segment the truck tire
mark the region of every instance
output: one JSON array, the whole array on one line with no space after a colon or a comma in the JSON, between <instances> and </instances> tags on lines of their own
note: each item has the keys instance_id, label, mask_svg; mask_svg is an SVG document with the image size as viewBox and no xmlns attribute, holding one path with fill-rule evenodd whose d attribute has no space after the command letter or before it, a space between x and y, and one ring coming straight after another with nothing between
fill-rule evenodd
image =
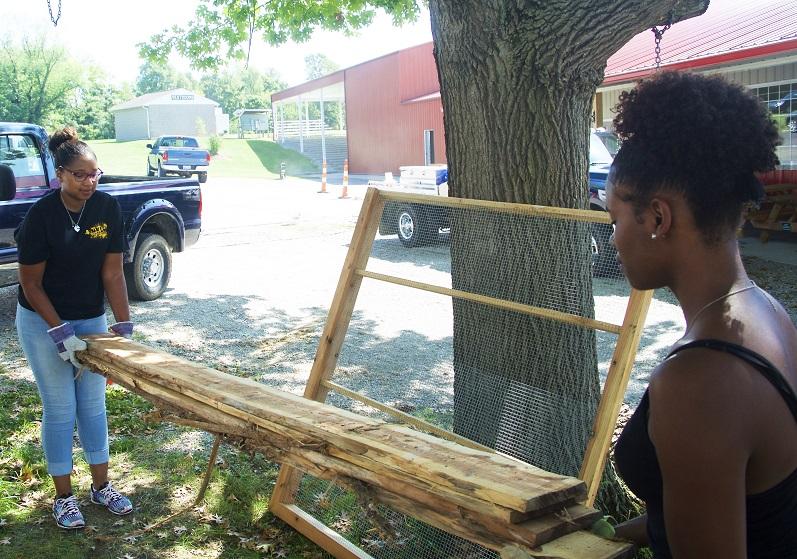
<instances>
[{"instance_id":1,"label":"truck tire","mask_svg":"<svg viewBox=\"0 0 797 559\"><path fill-rule=\"evenodd\" d=\"M154 173L151 167L150 166L148 161L147 160L146 169L146 176L149 177L154 176Z\"/></svg>"},{"instance_id":2,"label":"truck tire","mask_svg":"<svg viewBox=\"0 0 797 559\"><path fill-rule=\"evenodd\" d=\"M160 177L166 177L166 171L163 169L161 164L159 160L157 170L157 176Z\"/></svg>"},{"instance_id":3,"label":"truck tire","mask_svg":"<svg viewBox=\"0 0 797 559\"><path fill-rule=\"evenodd\" d=\"M172 265L172 256L170 247L163 237L157 234L145 233L139 238L134 255L133 261L124 267L126 283L129 297L136 300L147 301L159 298L165 291L168 286Z\"/></svg>"},{"instance_id":4,"label":"truck tire","mask_svg":"<svg viewBox=\"0 0 797 559\"><path fill-rule=\"evenodd\" d=\"M415 247L431 243L437 235L438 229L435 224L431 223L423 209L415 205L409 204L404 204L398 208L397 217L397 227L398 237L401 243L406 247Z\"/></svg>"},{"instance_id":5,"label":"truck tire","mask_svg":"<svg viewBox=\"0 0 797 559\"><path fill-rule=\"evenodd\" d=\"M203 172L198 174L198 182L201 183L206 183L207 181L208 175L207 177L207 172Z\"/></svg>"},{"instance_id":6,"label":"truck tire","mask_svg":"<svg viewBox=\"0 0 797 559\"><path fill-rule=\"evenodd\" d=\"M597 277L615 277L622 274L621 269L616 257L617 252L611 241L611 236L613 232L612 225L596 223L592 225L593 254L593 275Z\"/></svg>"}]
</instances>

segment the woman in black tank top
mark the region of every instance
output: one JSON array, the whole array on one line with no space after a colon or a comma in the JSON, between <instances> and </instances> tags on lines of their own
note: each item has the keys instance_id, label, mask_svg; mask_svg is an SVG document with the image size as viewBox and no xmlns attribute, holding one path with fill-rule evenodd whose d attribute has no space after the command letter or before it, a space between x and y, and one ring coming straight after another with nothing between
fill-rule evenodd
<instances>
[{"instance_id":1,"label":"woman in black tank top","mask_svg":"<svg viewBox=\"0 0 797 559\"><path fill-rule=\"evenodd\" d=\"M613 164L607 187L608 209L615 223L614 241L627 278L636 289L670 288L681 303L687 326L683 337L651 375L650 384L616 446L616 466L631 490L645 501L648 514L617 527L617 535L651 547L657 559L688 559L797 558L797 331L783 308L745 275L735 236L744 206L761 200L764 192L754 173L773 169L779 135L764 106L749 92L720 78L664 71L621 96L614 124L623 142Z\"/></svg>"}]
</instances>

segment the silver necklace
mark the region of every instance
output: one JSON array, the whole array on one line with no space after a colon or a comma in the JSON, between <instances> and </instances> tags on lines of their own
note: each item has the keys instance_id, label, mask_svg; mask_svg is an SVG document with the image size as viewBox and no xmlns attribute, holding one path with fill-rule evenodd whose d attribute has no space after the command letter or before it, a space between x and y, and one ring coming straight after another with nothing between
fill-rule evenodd
<instances>
[{"instance_id":1,"label":"silver necklace","mask_svg":"<svg viewBox=\"0 0 797 559\"><path fill-rule=\"evenodd\" d=\"M77 222L73 219L71 214L66 206L63 199L63 195L61 193L60 197L62 202L63 207L64 207L69 219L72 224L72 229L76 232L80 232L81 228L79 224L86 206L86 202L84 202L79 215Z\"/></svg>"},{"instance_id":2,"label":"silver necklace","mask_svg":"<svg viewBox=\"0 0 797 559\"><path fill-rule=\"evenodd\" d=\"M685 336L696 322L699 316L707 309L718 302L719 302L732 296L757 287L754 281L750 280L750 284L746 286L727 293L711 301L702 307L693 317L689 326L684 333Z\"/></svg>"}]
</instances>

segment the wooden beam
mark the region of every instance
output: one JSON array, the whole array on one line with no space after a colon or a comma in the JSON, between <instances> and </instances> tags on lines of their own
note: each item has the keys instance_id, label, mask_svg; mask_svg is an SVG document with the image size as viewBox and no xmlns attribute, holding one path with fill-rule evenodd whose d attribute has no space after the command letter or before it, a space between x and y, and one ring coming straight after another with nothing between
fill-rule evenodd
<instances>
[{"instance_id":1,"label":"wooden beam","mask_svg":"<svg viewBox=\"0 0 797 559\"><path fill-rule=\"evenodd\" d=\"M585 210L553 207L528 204L500 202L450 197L436 197L420 194L411 194L389 190L379 190L380 197L385 201L420 204L431 207L442 207L488 211L492 213L504 213L582 222L611 224L611 218L607 212L594 210Z\"/></svg>"},{"instance_id":2,"label":"wooden beam","mask_svg":"<svg viewBox=\"0 0 797 559\"><path fill-rule=\"evenodd\" d=\"M182 382L199 386L215 384L217 374L229 377L229 392L237 393L236 384L243 382L245 395L252 397L247 380L214 371L116 336L88 336L89 347L79 358L93 369L106 374L116 382L148 398L153 397L200 419L192 420L196 426L206 426L218 432L241 438L244 445L255 450L264 450L269 459L273 457L295 468L354 491L367 501L378 502L442 529L493 549L500 549L510 544L534 547L589 525L601 513L568 500L549 501L545 509L538 509L539 515L533 518L515 518L516 522L497 505L477 498L478 491L455 498L445 489L441 494L432 484L410 477L393 478L379 468L369 469L367 462L347 461L345 455L337 456L330 451L335 445L313 444L314 435L297 436L288 430L273 433L252 418L229 414L226 406L190 398L197 390L175 390L172 376L182 376L183 372L169 373L179 361L193 373ZM439 441L453 452L459 447L461 454L449 456L448 462L468 462L472 456L480 459L467 467L474 479L480 478L479 469L486 466L493 472L495 459L504 464L501 456ZM345 557L365 557L361 555L350 555L340 536L333 538L315 524L304 522L302 526L324 542L325 549L337 549ZM534 475L527 479L529 485L537 484L536 469L521 462L509 460L505 464ZM312 417L318 408L329 408L334 414L343 411L295 396ZM296 507L280 508L280 514L292 515L295 523ZM374 431L373 422L363 417L366 434ZM385 425L394 434L405 428ZM398 444L404 446L408 440L402 435ZM504 478L500 467L496 469L497 478ZM407 431L422 439L429 436ZM259 385L263 392L272 392L269 388ZM152 373L157 369L162 370L158 376ZM354 431L360 430L354 425L349 425ZM462 486L472 485L471 479Z\"/></svg>"},{"instance_id":3,"label":"wooden beam","mask_svg":"<svg viewBox=\"0 0 797 559\"><path fill-rule=\"evenodd\" d=\"M81 354L81 360L95 370L104 372L122 384L166 402L173 408L185 409L198 416L237 428L249 427L252 438L273 439L294 453L309 450L323 453L347 465L338 467L348 475L353 471L374 473L369 482L391 487L399 484L478 511L485 516L495 516L505 521L532 516L536 513L585 496L585 485L577 479L550 473L515 459L499 454L466 447L402 426L390 424L276 390L250 380L225 374L116 336L88 336L89 349Z\"/></svg>"},{"instance_id":4,"label":"wooden beam","mask_svg":"<svg viewBox=\"0 0 797 559\"><path fill-rule=\"evenodd\" d=\"M425 283L360 269L356 271L360 276L394 284L480 303L494 307L586 328L595 329L617 334L621 333L621 326L581 316L545 308L537 307L511 301Z\"/></svg>"},{"instance_id":5,"label":"wooden beam","mask_svg":"<svg viewBox=\"0 0 797 559\"><path fill-rule=\"evenodd\" d=\"M485 446L446 430L433 425L423 420L394 408L381 403L373 399L354 391L348 389L336 383L327 380L322 383L325 387L351 399L357 401L394 417L402 422L403 424L410 425L422 431L429 433L446 440L462 445L466 447L478 449L487 452L496 452L492 448Z\"/></svg>"},{"instance_id":6,"label":"wooden beam","mask_svg":"<svg viewBox=\"0 0 797 559\"><path fill-rule=\"evenodd\" d=\"M634 289L631 294L624 318L622 331L617 341L593 425L592 433L587 445L579 476L588 486L587 504L592 505L597 495L608 455L611 439L633 366L634 360L644 326L644 322L653 294L653 290L639 291Z\"/></svg>"}]
</instances>

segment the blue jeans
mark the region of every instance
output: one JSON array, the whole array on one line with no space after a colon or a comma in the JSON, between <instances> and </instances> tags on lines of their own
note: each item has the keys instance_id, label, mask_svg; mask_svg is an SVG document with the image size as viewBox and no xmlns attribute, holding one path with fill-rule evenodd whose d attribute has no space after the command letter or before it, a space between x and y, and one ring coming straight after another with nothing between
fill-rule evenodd
<instances>
[{"instance_id":1,"label":"blue jeans","mask_svg":"<svg viewBox=\"0 0 797 559\"><path fill-rule=\"evenodd\" d=\"M72 445L75 422L86 461L90 464L103 464L109 461L108 434L105 403L106 380L103 376L86 370L75 380L77 372L70 362L61 360L55 345L47 332L49 326L38 314L17 304L16 325L20 343L34 375L43 407L41 438L47 464L48 473L53 476L69 475L72 471ZM108 332L107 320L104 314L94 318L70 321L77 336Z\"/></svg>"}]
</instances>

